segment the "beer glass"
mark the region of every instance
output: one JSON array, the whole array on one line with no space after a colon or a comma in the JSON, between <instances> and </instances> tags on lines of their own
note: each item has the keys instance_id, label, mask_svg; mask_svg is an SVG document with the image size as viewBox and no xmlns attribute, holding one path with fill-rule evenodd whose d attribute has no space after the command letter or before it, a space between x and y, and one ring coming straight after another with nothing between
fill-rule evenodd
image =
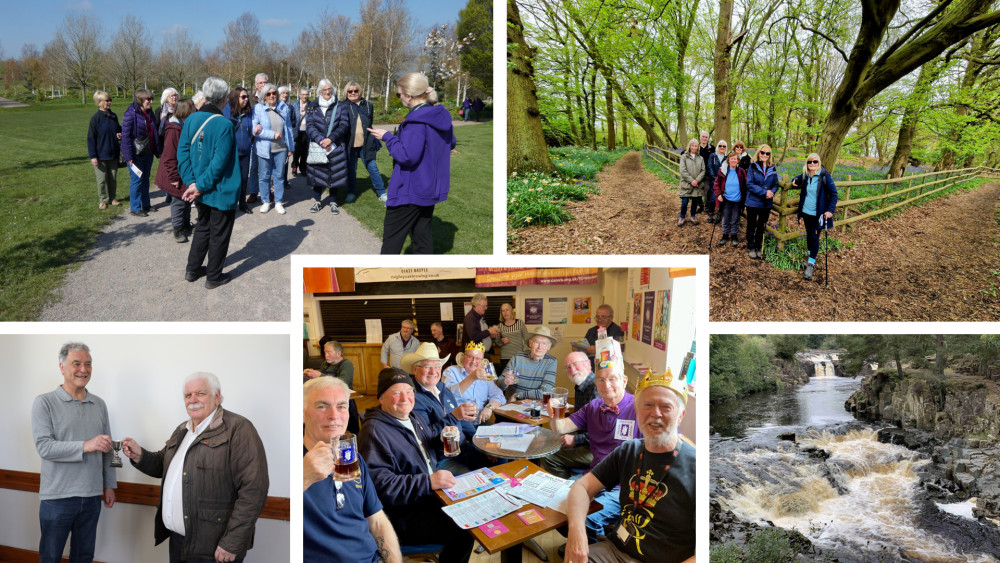
<instances>
[{"instance_id":1,"label":"beer glass","mask_svg":"<svg viewBox=\"0 0 1000 563\"><path fill-rule=\"evenodd\" d=\"M552 395L552 391L543 391L542 396L542 407L547 407L550 401Z\"/></svg>"},{"instance_id":2,"label":"beer glass","mask_svg":"<svg viewBox=\"0 0 1000 563\"><path fill-rule=\"evenodd\" d=\"M552 394L549 402L554 418L559 419L564 418L566 414L566 410L568 402L568 389L559 387L557 387L552 389Z\"/></svg>"},{"instance_id":3,"label":"beer glass","mask_svg":"<svg viewBox=\"0 0 1000 563\"><path fill-rule=\"evenodd\" d=\"M121 459L117 453L122 450L123 445L123 441L112 441L113 456L110 463L110 467L115 468L122 468L123 464Z\"/></svg>"},{"instance_id":4,"label":"beer glass","mask_svg":"<svg viewBox=\"0 0 1000 563\"><path fill-rule=\"evenodd\" d=\"M458 427L454 426L446 426L442 433L442 438L444 446L444 455L447 457L454 457L460 454L460 447L459 442Z\"/></svg>"},{"instance_id":5,"label":"beer glass","mask_svg":"<svg viewBox=\"0 0 1000 563\"><path fill-rule=\"evenodd\" d=\"M357 452L357 444L356 437L353 433L345 432L342 436L331 438L330 445L334 455L334 469L333 478L338 481L352 481L361 477L360 468L360 463Z\"/></svg>"}]
</instances>

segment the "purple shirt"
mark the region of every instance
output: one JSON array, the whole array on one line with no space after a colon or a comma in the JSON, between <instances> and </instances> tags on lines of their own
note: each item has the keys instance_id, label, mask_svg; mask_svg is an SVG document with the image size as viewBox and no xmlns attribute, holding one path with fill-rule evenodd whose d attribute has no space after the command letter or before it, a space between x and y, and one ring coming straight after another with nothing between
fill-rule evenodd
<instances>
[{"instance_id":1,"label":"purple shirt","mask_svg":"<svg viewBox=\"0 0 1000 563\"><path fill-rule=\"evenodd\" d=\"M586 432L590 440L590 448L593 455L593 459L590 468L594 467L621 444L635 438L641 438L642 434L638 427L633 395L626 392L618 404L619 414L600 411L604 403L602 398L598 397L572 413L569 418L580 430ZM616 436L616 429L622 435Z\"/></svg>"}]
</instances>

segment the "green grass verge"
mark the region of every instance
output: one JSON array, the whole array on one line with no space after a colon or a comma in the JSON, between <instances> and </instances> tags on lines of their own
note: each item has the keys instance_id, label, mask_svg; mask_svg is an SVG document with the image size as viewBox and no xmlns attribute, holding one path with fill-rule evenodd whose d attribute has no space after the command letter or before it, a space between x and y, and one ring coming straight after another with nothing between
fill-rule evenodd
<instances>
[{"instance_id":1,"label":"green grass verge","mask_svg":"<svg viewBox=\"0 0 1000 563\"><path fill-rule=\"evenodd\" d=\"M94 104L81 106L78 99L63 99L24 107L0 109L0 152L4 157L0 162L0 196L5 204L0 209L0 321L32 321L50 300L52 291L61 284L63 278L73 272L101 229L115 216L125 211L126 206L99 211L95 175L87 154L86 135L90 117L96 110ZM123 201L128 198L128 174L124 169L119 171L117 197ZM122 99L114 99L112 107L121 119L127 106ZM156 162L151 173L155 176Z\"/></svg>"},{"instance_id":2,"label":"green grass verge","mask_svg":"<svg viewBox=\"0 0 1000 563\"><path fill-rule=\"evenodd\" d=\"M493 121L480 124L454 127L457 140L456 153L452 154L450 189L448 200L435 206L432 226L436 254L491 254L493 250L493 197L492 180L493 158ZM343 205L341 209L352 215L381 239L386 208L372 189L370 177L364 166L359 163L357 181L358 199L350 204ZM392 160L386 149L377 152L377 160L386 187L392 168ZM409 242L403 252L412 254L412 246ZM342 203L345 191L338 198Z\"/></svg>"}]
</instances>

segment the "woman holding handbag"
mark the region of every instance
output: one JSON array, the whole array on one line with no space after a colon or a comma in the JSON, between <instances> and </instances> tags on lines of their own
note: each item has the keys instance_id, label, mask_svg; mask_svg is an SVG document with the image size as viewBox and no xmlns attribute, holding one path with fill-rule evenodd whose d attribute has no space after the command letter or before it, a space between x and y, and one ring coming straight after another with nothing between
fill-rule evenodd
<instances>
[{"instance_id":1,"label":"woman holding handbag","mask_svg":"<svg viewBox=\"0 0 1000 563\"><path fill-rule=\"evenodd\" d=\"M307 111L307 133L311 142L307 159L307 176L313 188L315 201L310 211L316 214L322 207L323 190L329 189L331 195L330 210L333 215L339 214L339 208L336 202L337 189L347 185L347 152L346 141L350 130L349 111L345 104L338 104L331 82L325 78L319 81L317 99L311 103Z\"/></svg>"},{"instance_id":2,"label":"woman holding handbag","mask_svg":"<svg viewBox=\"0 0 1000 563\"><path fill-rule=\"evenodd\" d=\"M122 152L129 168L130 178L130 211L133 216L147 217L150 210L156 211L151 206L149 197L150 173L154 156L158 156L161 150L158 144L158 126L155 115L151 110L152 104L152 95L147 89L137 89L134 94L134 101L124 113L122 124Z\"/></svg>"}]
</instances>

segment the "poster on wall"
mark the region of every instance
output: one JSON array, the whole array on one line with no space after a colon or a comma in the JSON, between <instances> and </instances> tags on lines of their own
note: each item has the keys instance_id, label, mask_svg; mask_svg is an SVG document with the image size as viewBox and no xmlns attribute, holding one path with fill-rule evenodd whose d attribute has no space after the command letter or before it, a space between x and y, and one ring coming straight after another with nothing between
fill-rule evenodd
<instances>
[{"instance_id":1,"label":"poster on wall","mask_svg":"<svg viewBox=\"0 0 1000 563\"><path fill-rule=\"evenodd\" d=\"M641 315L643 294L638 292L634 294L632 308L632 320L631 318L632 329L631 336L633 340L639 341L639 338L641 326Z\"/></svg>"},{"instance_id":2,"label":"poster on wall","mask_svg":"<svg viewBox=\"0 0 1000 563\"><path fill-rule=\"evenodd\" d=\"M660 350L665 350L666 346L668 327L670 300L670 290L656 291L656 303L654 309L656 313L656 318L653 331L653 346Z\"/></svg>"},{"instance_id":3,"label":"poster on wall","mask_svg":"<svg viewBox=\"0 0 1000 563\"><path fill-rule=\"evenodd\" d=\"M548 324L568 324L568 298L562 297L554 297L549 299L548 309L549 313Z\"/></svg>"},{"instance_id":4,"label":"poster on wall","mask_svg":"<svg viewBox=\"0 0 1000 563\"><path fill-rule=\"evenodd\" d=\"M591 315L591 297L574 297L573 324L591 324L592 320Z\"/></svg>"},{"instance_id":5,"label":"poster on wall","mask_svg":"<svg viewBox=\"0 0 1000 563\"><path fill-rule=\"evenodd\" d=\"M648 286L650 283L651 272L651 268L640 268L640 286Z\"/></svg>"},{"instance_id":6,"label":"poster on wall","mask_svg":"<svg viewBox=\"0 0 1000 563\"><path fill-rule=\"evenodd\" d=\"M644 294L643 318L642 325L642 337L641 341L646 344L652 344L652 336L654 312L655 291L649 291Z\"/></svg>"},{"instance_id":7,"label":"poster on wall","mask_svg":"<svg viewBox=\"0 0 1000 563\"><path fill-rule=\"evenodd\" d=\"M525 304L525 315L524 322L528 325L539 325L543 323L543 298L527 298L524 300Z\"/></svg>"}]
</instances>

